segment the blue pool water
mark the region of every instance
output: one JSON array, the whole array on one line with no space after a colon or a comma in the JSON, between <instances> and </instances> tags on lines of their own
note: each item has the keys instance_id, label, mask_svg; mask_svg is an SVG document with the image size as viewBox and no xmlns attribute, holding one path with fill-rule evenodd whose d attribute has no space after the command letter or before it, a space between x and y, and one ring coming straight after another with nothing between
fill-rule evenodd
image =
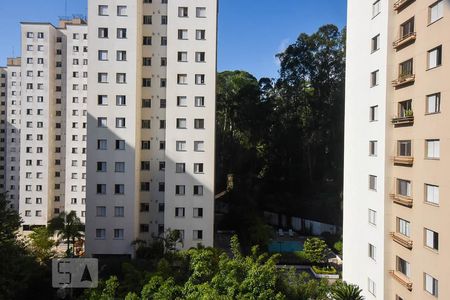
<instances>
[{"instance_id":1,"label":"blue pool water","mask_svg":"<svg viewBox=\"0 0 450 300\"><path fill-rule=\"evenodd\" d=\"M297 241L274 241L270 243L268 247L268 251L271 253L289 253L293 252L302 251L303 249L303 242Z\"/></svg>"}]
</instances>

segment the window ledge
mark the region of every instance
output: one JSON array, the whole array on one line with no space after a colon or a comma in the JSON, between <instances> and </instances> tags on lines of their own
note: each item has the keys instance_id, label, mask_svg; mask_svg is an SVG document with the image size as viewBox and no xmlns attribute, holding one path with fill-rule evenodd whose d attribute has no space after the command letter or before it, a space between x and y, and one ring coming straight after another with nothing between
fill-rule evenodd
<instances>
[{"instance_id":1,"label":"window ledge","mask_svg":"<svg viewBox=\"0 0 450 300\"><path fill-rule=\"evenodd\" d=\"M442 17L440 17L440 18L428 24L427 26L430 26L434 24L444 18Z\"/></svg>"},{"instance_id":2,"label":"window ledge","mask_svg":"<svg viewBox=\"0 0 450 300\"><path fill-rule=\"evenodd\" d=\"M438 68L442 66L442 64L436 66L435 67L427 68L426 71L430 71Z\"/></svg>"}]
</instances>

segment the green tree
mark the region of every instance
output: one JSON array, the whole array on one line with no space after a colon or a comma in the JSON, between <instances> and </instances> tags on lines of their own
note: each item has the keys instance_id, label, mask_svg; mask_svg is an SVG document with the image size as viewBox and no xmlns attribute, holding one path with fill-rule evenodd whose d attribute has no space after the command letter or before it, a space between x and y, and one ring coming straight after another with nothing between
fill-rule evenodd
<instances>
[{"instance_id":1,"label":"green tree","mask_svg":"<svg viewBox=\"0 0 450 300\"><path fill-rule=\"evenodd\" d=\"M345 282L339 282L333 287L332 292L332 299L335 300L364 300L364 297L361 295L362 291L357 285L349 284Z\"/></svg>"},{"instance_id":2,"label":"green tree","mask_svg":"<svg viewBox=\"0 0 450 300\"><path fill-rule=\"evenodd\" d=\"M85 227L78 216L77 216L75 210L68 213L64 212L60 214L56 217L52 219L48 222L48 229L51 234L57 234L58 238L58 242L61 241L65 241L67 245L66 253L68 257L74 257L74 245L76 241L84 236L83 232ZM70 246L72 243L72 249Z\"/></svg>"},{"instance_id":3,"label":"green tree","mask_svg":"<svg viewBox=\"0 0 450 300\"><path fill-rule=\"evenodd\" d=\"M41 263L47 261L53 257L55 253L52 249L55 245L55 241L53 240L53 236L46 227L36 227L33 231L29 236L31 243L31 248L34 254Z\"/></svg>"},{"instance_id":4,"label":"green tree","mask_svg":"<svg viewBox=\"0 0 450 300\"><path fill-rule=\"evenodd\" d=\"M314 237L315 238L309 238L305 241L304 245L304 249L305 255L311 262L320 264L325 262L326 256L328 254L329 250L327 244L322 240L318 238Z\"/></svg>"}]
</instances>

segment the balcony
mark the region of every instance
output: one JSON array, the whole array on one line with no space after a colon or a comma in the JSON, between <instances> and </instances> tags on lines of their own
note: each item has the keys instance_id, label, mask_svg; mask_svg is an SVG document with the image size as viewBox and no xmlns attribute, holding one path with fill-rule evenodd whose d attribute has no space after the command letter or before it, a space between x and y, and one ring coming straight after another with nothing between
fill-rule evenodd
<instances>
[{"instance_id":1,"label":"balcony","mask_svg":"<svg viewBox=\"0 0 450 300\"><path fill-rule=\"evenodd\" d=\"M392 85L396 88L398 88L408 84L413 84L415 80L415 74L403 74L405 75L400 75L397 79L392 81Z\"/></svg>"},{"instance_id":2,"label":"balcony","mask_svg":"<svg viewBox=\"0 0 450 300\"><path fill-rule=\"evenodd\" d=\"M412 115L406 115L392 118L392 121L391 121L394 126L409 126L414 124L414 115L410 114Z\"/></svg>"},{"instance_id":3,"label":"balcony","mask_svg":"<svg viewBox=\"0 0 450 300\"><path fill-rule=\"evenodd\" d=\"M405 8L410 4L416 0L399 0L394 3L394 10L398 12Z\"/></svg>"},{"instance_id":4,"label":"balcony","mask_svg":"<svg viewBox=\"0 0 450 300\"><path fill-rule=\"evenodd\" d=\"M406 196L398 194L392 194L390 195L393 202L407 207L412 208L413 204L413 198L409 196Z\"/></svg>"},{"instance_id":5,"label":"balcony","mask_svg":"<svg viewBox=\"0 0 450 300\"><path fill-rule=\"evenodd\" d=\"M399 233L393 232L390 233L390 234L393 240L394 241L406 248L410 250L413 248L413 241L411 240L407 237Z\"/></svg>"},{"instance_id":6,"label":"balcony","mask_svg":"<svg viewBox=\"0 0 450 300\"><path fill-rule=\"evenodd\" d=\"M413 285L411 281L404 275L399 272L392 270L389 271L389 272L392 278L393 278L410 291L412 291L412 287Z\"/></svg>"},{"instance_id":7,"label":"balcony","mask_svg":"<svg viewBox=\"0 0 450 300\"><path fill-rule=\"evenodd\" d=\"M406 46L412 43L416 40L416 32L410 32L394 42L393 43L393 48L397 50Z\"/></svg>"},{"instance_id":8,"label":"balcony","mask_svg":"<svg viewBox=\"0 0 450 300\"><path fill-rule=\"evenodd\" d=\"M398 165L407 166L413 166L414 161L414 157L410 156L395 156L394 159L394 164Z\"/></svg>"}]
</instances>

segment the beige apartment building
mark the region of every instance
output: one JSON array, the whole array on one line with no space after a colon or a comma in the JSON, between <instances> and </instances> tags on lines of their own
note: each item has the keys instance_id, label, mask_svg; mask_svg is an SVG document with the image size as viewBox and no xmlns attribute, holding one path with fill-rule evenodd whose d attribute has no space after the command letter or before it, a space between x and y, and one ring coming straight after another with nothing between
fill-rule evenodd
<instances>
[{"instance_id":1,"label":"beige apartment building","mask_svg":"<svg viewBox=\"0 0 450 300\"><path fill-rule=\"evenodd\" d=\"M344 279L357 284L362 288L367 299L390 299L403 300L450 299L450 270L447 263L450 256L450 241L448 234L450 207L446 200L450 195L450 177L447 172L450 167L450 107L447 100L450 96L450 34L450 0L389 0L368 1L355 0L349 1L348 50L346 112L346 145L353 145L345 149L344 220Z\"/></svg>"}]
</instances>

